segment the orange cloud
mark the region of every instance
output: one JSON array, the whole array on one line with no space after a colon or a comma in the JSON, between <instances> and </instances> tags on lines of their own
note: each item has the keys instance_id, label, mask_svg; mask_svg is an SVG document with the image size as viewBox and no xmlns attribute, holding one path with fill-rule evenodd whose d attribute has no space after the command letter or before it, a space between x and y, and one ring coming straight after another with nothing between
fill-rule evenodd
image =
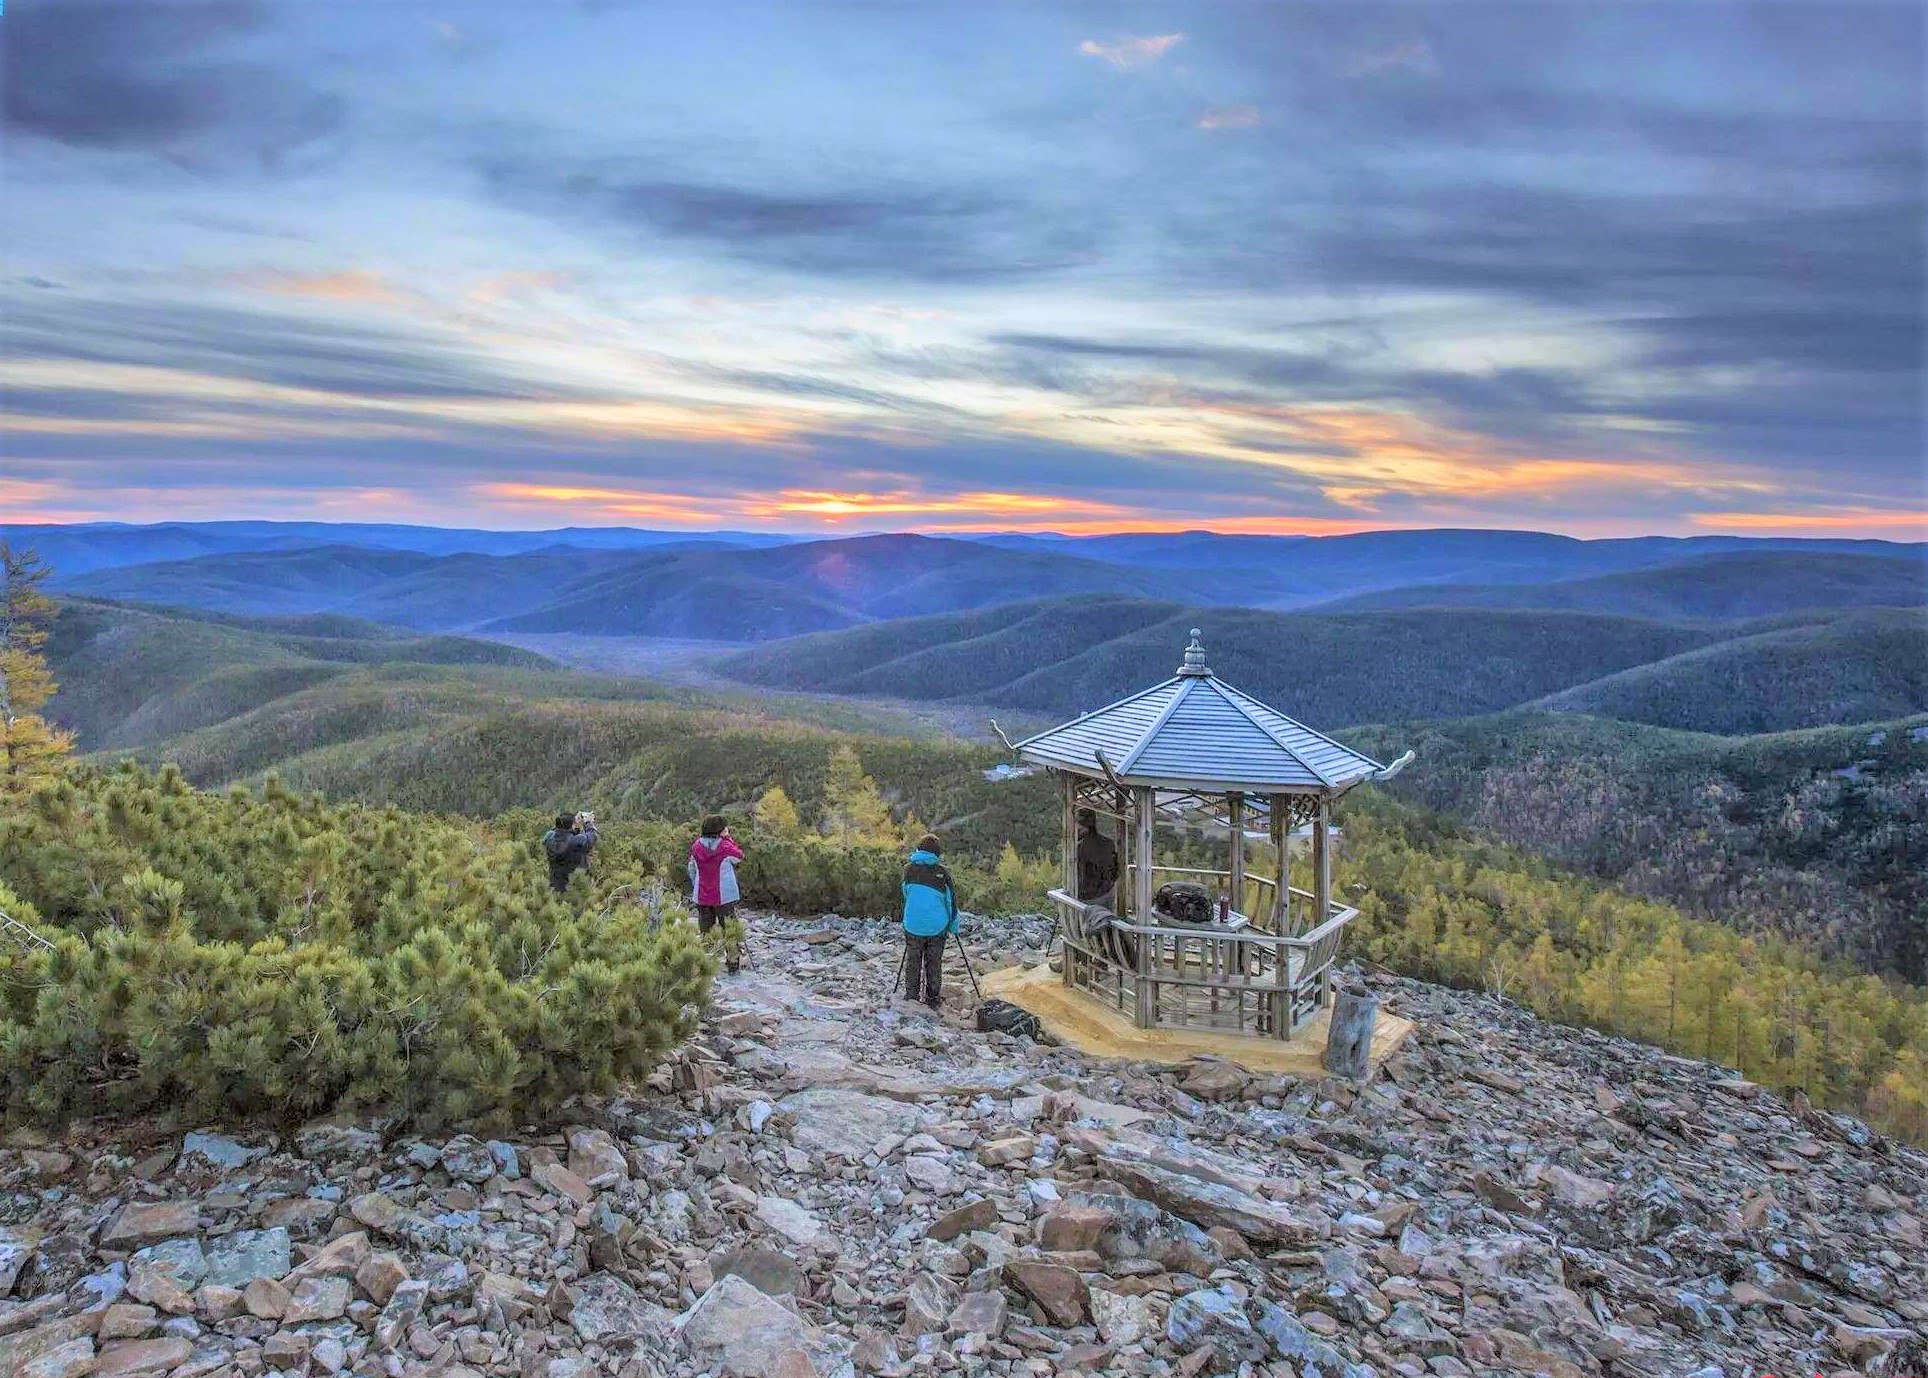
<instances>
[{"instance_id":1,"label":"orange cloud","mask_svg":"<svg viewBox=\"0 0 1928 1378\"><path fill-rule=\"evenodd\" d=\"M1128 509L1105 503L1070 499L1042 493L972 492L942 497L921 496L905 490L884 493L784 490L773 501L744 503L741 510L746 517L767 518L804 515L835 521L853 517L896 516L938 516L1033 517L1043 515L1127 515Z\"/></svg>"},{"instance_id":2,"label":"orange cloud","mask_svg":"<svg viewBox=\"0 0 1928 1378\"><path fill-rule=\"evenodd\" d=\"M1031 493L977 492L925 497L908 490L876 492L788 489L766 497L706 497L681 493L553 484L497 482L477 486L477 495L522 506L567 506L590 509L599 515L649 518L668 522L781 522L805 519L833 525L855 518L937 518L946 529L965 530L974 518L991 530L1063 517L1130 524L1132 511L1112 504ZM919 523L909 522L903 529L916 529Z\"/></svg>"},{"instance_id":3,"label":"orange cloud","mask_svg":"<svg viewBox=\"0 0 1928 1378\"><path fill-rule=\"evenodd\" d=\"M1520 454L1483 435L1434 424L1403 413L1348 406L1273 404L1192 397L1176 392L1105 421L1100 431L1083 418L1037 418L1036 431L1076 443L1147 453L1191 453L1294 472L1320 483L1329 499L1366 512L1383 495L1456 499L1550 496L1584 486L1662 488L1667 490L1773 492L1774 486L1738 471L1709 464L1654 458L1609 459L1586 456Z\"/></svg>"},{"instance_id":4,"label":"orange cloud","mask_svg":"<svg viewBox=\"0 0 1928 1378\"><path fill-rule=\"evenodd\" d=\"M332 301L392 304L402 301L402 295L389 286L381 274L366 270L352 270L320 274L306 274L271 270L240 275L237 280L245 287L273 295Z\"/></svg>"},{"instance_id":5,"label":"orange cloud","mask_svg":"<svg viewBox=\"0 0 1928 1378\"><path fill-rule=\"evenodd\" d=\"M100 520L107 514L102 511L68 506L75 494L68 484L54 480L0 479L0 521L23 523L64 523Z\"/></svg>"},{"instance_id":6,"label":"orange cloud","mask_svg":"<svg viewBox=\"0 0 1928 1378\"><path fill-rule=\"evenodd\" d=\"M492 304L505 298L538 294L554 290L568 281L568 275L559 272L540 270L526 270L505 272L480 279L471 286L466 294L469 301L483 305Z\"/></svg>"},{"instance_id":7,"label":"orange cloud","mask_svg":"<svg viewBox=\"0 0 1928 1378\"><path fill-rule=\"evenodd\" d=\"M1263 122L1259 109L1249 104L1209 108L1197 119L1197 127L1206 130L1241 129L1257 127Z\"/></svg>"},{"instance_id":8,"label":"orange cloud","mask_svg":"<svg viewBox=\"0 0 1928 1378\"><path fill-rule=\"evenodd\" d=\"M1086 40L1080 44L1078 50L1081 55L1097 57L1121 70L1133 70L1154 63L1186 36L1182 32L1165 35L1121 38L1110 42Z\"/></svg>"},{"instance_id":9,"label":"orange cloud","mask_svg":"<svg viewBox=\"0 0 1928 1378\"><path fill-rule=\"evenodd\" d=\"M678 493L510 482L479 484L473 490L480 496L520 506L564 506L588 508L598 515L642 518L681 524L713 524L729 513L730 504Z\"/></svg>"}]
</instances>

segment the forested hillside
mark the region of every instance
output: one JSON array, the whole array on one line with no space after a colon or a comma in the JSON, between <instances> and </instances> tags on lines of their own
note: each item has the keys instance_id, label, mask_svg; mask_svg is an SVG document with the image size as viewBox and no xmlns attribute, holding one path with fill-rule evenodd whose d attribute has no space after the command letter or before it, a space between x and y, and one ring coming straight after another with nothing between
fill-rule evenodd
<instances>
[{"instance_id":1,"label":"forested hillside","mask_svg":"<svg viewBox=\"0 0 1928 1378\"><path fill-rule=\"evenodd\" d=\"M66 599L45 650L60 689L48 707L50 720L77 733L82 750L136 747L242 717L282 697L378 667L414 666L539 667L548 664L538 655L498 644L458 638L397 635L392 629L338 617L239 619L208 614L186 615L83 599Z\"/></svg>"},{"instance_id":2,"label":"forested hillside","mask_svg":"<svg viewBox=\"0 0 1928 1378\"><path fill-rule=\"evenodd\" d=\"M1720 738L1571 715L1517 713L1491 718L1367 729L1347 735L1365 750L1416 749L1422 762L1391 786L1397 796L1463 820L1482 833L1745 932L1794 939L1876 971L1928 984L1928 719L1738 738Z\"/></svg>"},{"instance_id":3,"label":"forested hillside","mask_svg":"<svg viewBox=\"0 0 1928 1378\"><path fill-rule=\"evenodd\" d=\"M1531 706L1551 711L1584 713L1688 730L1730 734L1747 734L1884 719L1928 710L1928 609L1869 609L1815 622L1741 635L1547 695Z\"/></svg>"},{"instance_id":4,"label":"forested hillside","mask_svg":"<svg viewBox=\"0 0 1928 1378\"><path fill-rule=\"evenodd\" d=\"M1168 673L1189 626L1202 627L1213 668L1227 680L1309 722L1328 727L1420 717L1473 716L1527 704L1701 730L1744 733L1896 716L1928 708L1928 612L1888 609L1795 615L1762 623L1667 622L1576 612L1433 608L1344 614L1199 608L1115 598L1053 599L946 617L906 620L772 643L720 657L718 672L745 683L771 688L1006 705L1057 718L1112 702Z\"/></svg>"}]
</instances>

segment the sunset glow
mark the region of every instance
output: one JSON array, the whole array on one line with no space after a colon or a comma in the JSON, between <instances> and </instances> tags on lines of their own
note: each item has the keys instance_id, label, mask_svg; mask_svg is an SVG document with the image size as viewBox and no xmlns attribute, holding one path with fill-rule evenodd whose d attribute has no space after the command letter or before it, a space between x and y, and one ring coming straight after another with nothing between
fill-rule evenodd
<instances>
[{"instance_id":1,"label":"sunset glow","mask_svg":"<svg viewBox=\"0 0 1928 1378\"><path fill-rule=\"evenodd\" d=\"M1920 537L1927 504L1923 10L1906 4L1858 7L1853 25L1822 4L1650 8L1531 0L1499 10L1362 3L1191 4L1144 15L1035 6L669 7L623 4L131 4L111 43L89 28L92 7L41 1L8 8L6 273L0 276L0 518L241 516L334 509L489 526L555 521L800 531L1212 529L1276 534L1447 525L1585 532Z\"/></svg>"}]
</instances>

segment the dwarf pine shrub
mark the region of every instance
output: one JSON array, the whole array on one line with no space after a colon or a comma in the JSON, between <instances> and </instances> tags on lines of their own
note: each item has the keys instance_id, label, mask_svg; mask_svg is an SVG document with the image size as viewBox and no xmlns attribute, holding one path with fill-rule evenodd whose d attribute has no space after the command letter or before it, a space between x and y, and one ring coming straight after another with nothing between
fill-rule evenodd
<instances>
[{"instance_id":1,"label":"dwarf pine shrub","mask_svg":"<svg viewBox=\"0 0 1928 1378\"><path fill-rule=\"evenodd\" d=\"M602 867L556 897L528 841L507 842L479 826L387 809L332 804L267 783L261 791L196 792L170 767L153 774L128 765L106 772L79 770L0 803L0 908L15 924L0 924L0 1101L9 1115L50 1119L178 1105L191 1115L304 1117L338 1108L375 1107L425 1124L538 1117L575 1093L604 1091L641 1077L692 1030L715 966L676 902L639 901Z\"/></svg>"}]
</instances>

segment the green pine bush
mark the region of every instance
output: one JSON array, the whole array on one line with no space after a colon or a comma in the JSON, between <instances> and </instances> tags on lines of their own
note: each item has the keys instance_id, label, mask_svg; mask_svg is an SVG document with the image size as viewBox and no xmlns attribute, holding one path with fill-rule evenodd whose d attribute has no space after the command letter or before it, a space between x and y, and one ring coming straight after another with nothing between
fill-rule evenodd
<instances>
[{"instance_id":1,"label":"green pine bush","mask_svg":"<svg viewBox=\"0 0 1928 1378\"><path fill-rule=\"evenodd\" d=\"M371 1108L426 1124L539 1117L576 1093L601 1092L640 1078L691 1032L715 967L678 902L622 885L616 868L601 864L553 896L533 834L510 841L480 825L298 796L270 780L261 791L195 792L172 767L153 774L128 765L106 772L79 770L0 806L0 908L20 926L0 933L0 1101L9 1115L58 1120L78 1115L177 1106L194 1115L305 1117L339 1108Z\"/></svg>"}]
</instances>

